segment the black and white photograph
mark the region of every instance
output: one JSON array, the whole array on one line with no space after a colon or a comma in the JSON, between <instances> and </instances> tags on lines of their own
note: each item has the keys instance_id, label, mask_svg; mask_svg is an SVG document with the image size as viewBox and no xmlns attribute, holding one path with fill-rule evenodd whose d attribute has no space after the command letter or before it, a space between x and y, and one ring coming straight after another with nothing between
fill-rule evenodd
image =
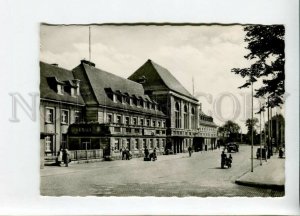
<instances>
[{"instance_id":1,"label":"black and white photograph","mask_svg":"<svg viewBox=\"0 0 300 216\"><path fill-rule=\"evenodd\" d=\"M0 215L300 215L299 152L299 1L295 0L188 0L142 0L42 0L0 0L0 24L1 28L0 45L1 79L0 180Z\"/></svg>"},{"instance_id":2,"label":"black and white photograph","mask_svg":"<svg viewBox=\"0 0 300 216\"><path fill-rule=\"evenodd\" d=\"M283 25L274 25L168 24L159 24L105 25L61 25L41 24L40 31L40 134L41 156L41 195L52 196L123 196L232 197L236 196L253 197L284 197L285 173L285 114L284 110L285 90L285 29Z\"/></svg>"}]
</instances>

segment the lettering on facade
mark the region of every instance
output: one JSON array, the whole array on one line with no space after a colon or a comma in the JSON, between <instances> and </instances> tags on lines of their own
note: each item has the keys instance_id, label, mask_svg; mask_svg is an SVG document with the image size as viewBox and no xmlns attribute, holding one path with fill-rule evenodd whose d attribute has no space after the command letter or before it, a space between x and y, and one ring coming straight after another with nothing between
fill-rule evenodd
<instances>
[{"instance_id":1,"label":"lettering on facade","mask_svg":"<svg viewBox=\"0 0 300 216\"><path fill-rule=\"evenodd\" d=\"M153 136L155 135L155 130L153 129L144 129L144 135L148 135Z\"/></svg>"}]
</instances>

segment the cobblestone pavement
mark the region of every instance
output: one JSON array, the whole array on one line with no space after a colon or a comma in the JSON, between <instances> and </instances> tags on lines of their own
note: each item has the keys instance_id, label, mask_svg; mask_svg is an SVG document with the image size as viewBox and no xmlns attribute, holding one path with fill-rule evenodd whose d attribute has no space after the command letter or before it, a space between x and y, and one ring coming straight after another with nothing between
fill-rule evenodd
<instances>
[{"instance_id":1,"label":"cobblestone pavement","mask_svg":"<svg viewBox=\"0 0 300 216\"><path fill-rule=\"evenodd\" d=\"M250 170L250 146L240 146L240 152L236 153L232 153L233 159L233 166L229 169L220 169L220 150L193 153L192 157L188 157L188 153L165 156L159 156L157 161L153 162L144 162L142 158L136 158L129 161L122 161L102 162L83 164L72 164L68 167L45 167L41 172L41 194L49 196L155 196L176 196L180 197L189 196L210 197L223 196L244 196L251 197L255 196L266 197L270 196L275 197L284 196L284 191L243 186L235 184L235 180ZM255 172L255 167L259 165L259 160L254 159L254 174Z\"/></svg>"}]
</instances>

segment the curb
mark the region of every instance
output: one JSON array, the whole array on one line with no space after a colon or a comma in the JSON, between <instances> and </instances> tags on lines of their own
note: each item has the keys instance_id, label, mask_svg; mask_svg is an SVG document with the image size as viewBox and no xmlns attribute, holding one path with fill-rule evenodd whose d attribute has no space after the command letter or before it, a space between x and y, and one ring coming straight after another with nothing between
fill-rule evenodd
<instances>
[{"instance_id":1,"label":"curb","mask_svg":"<svg viewBox=\"0 0 300 216\"><path fill-rule=\"evenodd\" d=\"M256 182L252 182L240 180L236 180L235 183L239 185L243 185L246 186L262 188L269 189L274 189L284 191L285 187L285 185L272 184L268 184Z\"/></svg>"}]
</instances>

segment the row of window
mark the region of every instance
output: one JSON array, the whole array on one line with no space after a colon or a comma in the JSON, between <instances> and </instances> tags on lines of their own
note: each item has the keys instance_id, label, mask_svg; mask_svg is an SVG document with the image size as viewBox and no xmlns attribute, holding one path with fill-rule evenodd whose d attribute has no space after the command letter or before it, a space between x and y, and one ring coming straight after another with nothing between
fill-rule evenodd
<instances>
[{"instance_id":1,"label":"row of window","mask_svg":"<svg viewBox=\"0 0 300 216\"><path fill-rule=\"evenodd\" d=\"M72 97L75 97L80 95L79 88L78 86L77 88L61 85L62 84L57 84L57 94L64 95L65 91L66 91L66 89L68 89L67 91L71 94Z\"/></svg>"},{"instance_id":2,"label":"row of window","mask_svg":"<svg viewBox=\"0 0 300 216\"><path fill-rule=\"evenodd\" d=\"M175 128L182 128L182 124L181 120L182 116L181 115L180 106L179 102L176 102L175 105ZM187 105L185 103L183 111L183 128L188 130L190 121L189 118L189 114ZM191 109L191 128L194 129L198 126L196 124L195 113L195 109L193 106Z\"/></svg>"},{"instance_id":3,"label":"row of window","mask_svg":"<svg viewBox=\"0 0 300 216\"><path fill-rule=\"evenodd\" d=\"M149 149L160 148L164 148L166 143L166 140L164 139L149 139L149 141L147 144L147 139L142 139L142 143L139 144L139 139L126 139L126 143L122 143L122 139L120 138L115 138L114 140L114 144L113 146L114 150L122 150L127 148L130 150L142 150L146 148L146 147Z\"/></svg>"},{"instance_id":4,"label":"row of window","mask_svg":"<svg viewBox=\"0 0 300 216\"><path fill-rule=\"evenodd\" d=\"M206 127L200 127L199 130L202 131L216 131L217 129L216 128Z\"/></svg>"},{"instance_id":5,"label":"row of window","mask_svg":"<svg viewBox=\"0 0 300 216\"><path fill-rule=\"evenodd\" d=\"M142 126L146 126L150 127L150 126L154 127L165 128L166 126L166 125L165 121L156 120L146 119L146 122L144 118L131 117L127 116L126 115L124 119L123 120L121 115L116 115L115 119L113 119L113 114L109 113L108 115L107 113L107 123L112 123L129 125Z\"/></svg>"},{"instance_id":6,"label":"row of window","mask_svg":"<svg viewBox=\"0 0 300 216\"><path fill-rule=\"evenodd\" d=\"M199 116L200 120L206 121L213 122L213 118L211 117L209 117L201 115Z\"/></svg>"},{"instance_id":7,"label":"row of window","mask_svg":"<svg viewBox=\"0 0 300 216\"><path fill-rule=\"evenodd\" d=\"M45 122L48 123L54 123L55 121L55 108L51 107L46 107L45 114ZM65 109L61 109L61 124L69 124L70 122L70 114L69 110ZM74 113L74 120L75 122L79 122L81 117L81 112L76 110Z\"/></svg>"},{"instance_id":8,"label":"row of window","mask_svg":"<svg viewBox=\"0 0 300 216\"><path fill-rule=\"evenodd\" d=\"M200 133L200 135L208 137L211 136L212 137L216 137L217 135L217 133Z\"/></svg>"},{"instance_id":9,"label":"row of window","mask_svg":"<svg viewBox=\"0 0 300 216\"><path fill-rule=\"evenodd\" d=\"M142 130L138 128L125 128L125 131L124 128L122 129L119 127L114 127L113 130L116 133L120 133L135 134L140 134ZM166 133L166 131L164 130L155 130L155 134L158 135L165 135ZM154 135L154 131L153 134L151 135Z\"/></svg>"},{"instance_id":10,"label":"row of window","mask_svg":"<svg viewBox=\"0 0 300 216\"><path fill-rule=\"evenodd\" d=\"M152 103L154 102L147 101L141 98L131 97L128 95L124 95L120 93L112 93L110 97L115 103L119 102L123 104L127 104L131 106L136 106L142 108L156 110L160 110L160 108L157 103Z\"/></svg>"}]
</instances>

